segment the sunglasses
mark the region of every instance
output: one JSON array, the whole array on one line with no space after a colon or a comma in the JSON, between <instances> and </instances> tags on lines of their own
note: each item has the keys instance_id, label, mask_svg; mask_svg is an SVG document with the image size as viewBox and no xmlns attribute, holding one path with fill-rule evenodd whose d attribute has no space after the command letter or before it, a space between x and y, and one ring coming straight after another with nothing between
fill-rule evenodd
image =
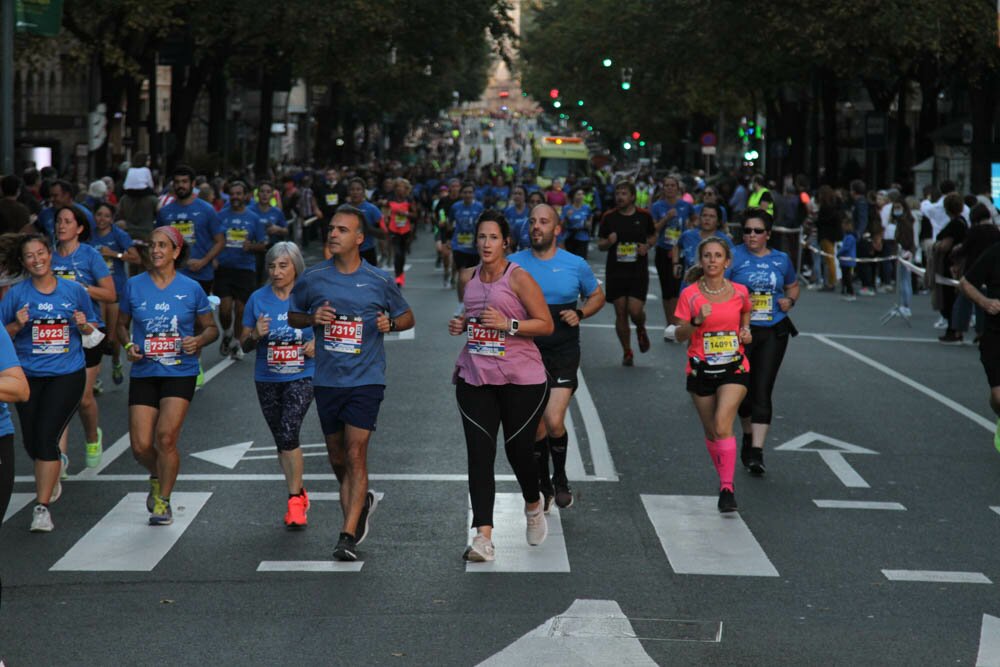
<instances>
[{"instance_id":1,"label":"sunglasses","mask_svg":"<svg viewBox=\"0 0 1000 667\"><path fill-rule=\"evenodd\" d=\"M744 234L751 235L755 234L762 235L767 234L767 229L763 228L743 227Z\"/></svg>"}]
</instances>

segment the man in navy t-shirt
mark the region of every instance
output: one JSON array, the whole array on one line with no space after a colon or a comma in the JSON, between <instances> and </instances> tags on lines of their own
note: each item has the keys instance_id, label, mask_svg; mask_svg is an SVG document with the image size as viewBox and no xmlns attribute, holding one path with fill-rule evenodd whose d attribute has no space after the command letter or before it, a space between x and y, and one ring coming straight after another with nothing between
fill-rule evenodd
<instances>
[{"instance_id":1,"label":"man in navy t-shirt","mask_svg":"<svg viewBox=\"0 0 1000 667\"><path fill-rule=\"evenodd\" d=\"M344 522L333 556L336 560L351 561L357 560L357 546L367 535L368 520L376 505L376 495L368 489L367 452L371 432L375 430L379 406L384 396L385 370L384 333L409 329L414 325L414 317L392 275L375 267L361 258L360 249L364 241L365 214L350 204L338 208L330 223L327 247L332 257L306 270L293 289L289 306L288 325L295 328L313 328L316 342L314 385L315 400L331 463L342 489L341 500Z\"/></svg>"}]
</instances>

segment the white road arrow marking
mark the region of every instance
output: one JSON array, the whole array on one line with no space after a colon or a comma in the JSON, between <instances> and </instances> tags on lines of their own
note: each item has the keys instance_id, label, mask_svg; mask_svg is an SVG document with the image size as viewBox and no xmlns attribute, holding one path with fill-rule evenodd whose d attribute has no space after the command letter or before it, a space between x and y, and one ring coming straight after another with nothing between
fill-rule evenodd
<instances>
[{"instance_id":1,"label":"white road arrow marking","mask_svg":"<svg viewBox=\"0 0 1000 667\"><path fill-rule=\"evenodd\" d=\"M210 450L194 453L191 455L197 458L207 461L232 470L242 458L252 445L254 441L247 441Z\"/></svg>"},{"instance_id":2,"label":"white road arrow marking","mask_svg":"<svg viewBox=\"0 0 1000 667\"><path fill-rule=\"evenodd\" d=\"M775 451L795 451L816 452L843 484L850 488L870 488L869 484L862 478L844 458L844 454L863 454L876 455L878 452L817 433L809 431L775 448ZM816 442L823 443L837 449L809 447Z\"/></svg>"},{"instance_id":3,"label":"white road arrow marking","mask_svg":"<svg viewBox=\"0 0 1000 667\"><path fill-rule=\"evenodd\" d=\"M976 667L1000 667L1000 618L986 614L984 614L982 620L981 633L977 658Z\"/></svg>"},{"instance_id":4,"label":"white road arrow marking","mask_svg":"<svg viewBox=\"0 0 1000 667\"><path fill-rule=\"evenodd\" d=\"M548 620L501 651L480 663L479 667L521 666L531 664L569 664L581 666L618 665L652 666L656 664L644 650L631 624L617 603L611 600L576 600L565 612Z\"/></svg>"}]
</instances>

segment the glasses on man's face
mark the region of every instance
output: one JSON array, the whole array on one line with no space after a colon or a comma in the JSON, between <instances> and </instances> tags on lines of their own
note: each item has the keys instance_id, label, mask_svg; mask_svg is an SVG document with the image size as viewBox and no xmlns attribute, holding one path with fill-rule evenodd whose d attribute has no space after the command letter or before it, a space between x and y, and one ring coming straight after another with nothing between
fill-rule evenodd
<instances>
[{"instance_id":1,"label":"glasses on man's face","mask_svg":"<svg viewBox=\"0 0 1000 667\"><path fill-rule=\"evenodd\" d=\"M751 235L763 235L767 233L767 231L765 228L743 227L744 234Z\"/></svg>"}]
</instances>

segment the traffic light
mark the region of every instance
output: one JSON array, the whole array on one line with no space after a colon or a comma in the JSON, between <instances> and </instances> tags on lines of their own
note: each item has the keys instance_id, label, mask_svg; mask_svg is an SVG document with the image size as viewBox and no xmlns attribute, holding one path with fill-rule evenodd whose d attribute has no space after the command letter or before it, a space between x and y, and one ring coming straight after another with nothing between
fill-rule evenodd
<instances>
[{"instance_id":1,"label":"traffic light","mask_svg":"<svg viewBox=\"0 0 1000 667\"><path fill-rule=\"evenodd\" d=\"M632 132L631 136L633 140L639 140L641 136L640 132L636 131Z\"/></svg>"},{"instance_id":2,"label":"traffic light","mask_svg":"<svg viewBox=\"0 0 1000 667\"><path fill-rule=\"evenodd\" d=\"M605 68L609 68L612 66L613 62L611 58L604 58L602 62L602 64Z\"/></svg>"},{"instance_id":3,"label":"traffic light","mask_svg":"<svg viewBox=\"0 0 1000 667\"><path fill-rule=\"evenodd\" d=\"M632 145L629 141L625 141L623 144L623 148L627 151L627 150L631 150L632 146Z\"/></svg>"},{"instance_id":4,"label":"traffic light","mask_svg":"<svg viewBox=\"0 0 1000 667\"><path fill-rule=\"evenodd\" d=\"M644 140L640 140L638 144L640 147L644 147L646 145L646 141Z\"/></svg>"},{"instance_id":5,"label":"traffic light","mask_svg":"<svg viewBox=\"0 0 1000 667\"><path fill-rule=\"evenodd\" d=\"M752 161L758 159L759 155L758 151L754 150L749 150L744 153L744 158L748 161Z\"/></svg>"},{"instance_id":6,"label":"traffic light","mask_svg":"<svg viewBox=\"0 0 1000 667\"><path fill-rule=\"evenodd\" d=\"M631 67L623 67L621 70L621 89L625 91L630 90L633 71Z\"/></svg>"},{"instance_id":7,"label":"traffic light","mask_svg":"<svg viewBox=\"0 0 1000 667\"><path fill-rule=\"evenodd\" d=\"M626 91L630 90L631 86L631 82L623 81L621 84L621 89L625 91Z\"/></svg>"},{"instance_id":8,"label":"traffic light","mask_svg":"<svg viewBox=\"0 0 1000 667\"><path fill-rule=\"evenodd\" d=\"M557 100L556 99L553 103L553 107L557 109L560 108L561 108L562 104L561 101Z\"/></svg>"},{"instance_id":9,"label":"traffic light","mask_svg":"<svg viewBox=\"0 0 1000 667\"><path fill-rule=\"evenodd\" d=\"M584 106L584 100L580 99L578 100L577 101L577 106L582 107Z\"/></svg>"},{"instance_id":10,"label":"traffic light","mask_svg":"<svg viewBox=\"0 0 1000 667\"><path fill-rule=\"evenodd\" d=\"M555 88L554 88L549 91L549 95L551 99L557 99L559 96L559 90Z\"/></svg>"}]
</instances>

